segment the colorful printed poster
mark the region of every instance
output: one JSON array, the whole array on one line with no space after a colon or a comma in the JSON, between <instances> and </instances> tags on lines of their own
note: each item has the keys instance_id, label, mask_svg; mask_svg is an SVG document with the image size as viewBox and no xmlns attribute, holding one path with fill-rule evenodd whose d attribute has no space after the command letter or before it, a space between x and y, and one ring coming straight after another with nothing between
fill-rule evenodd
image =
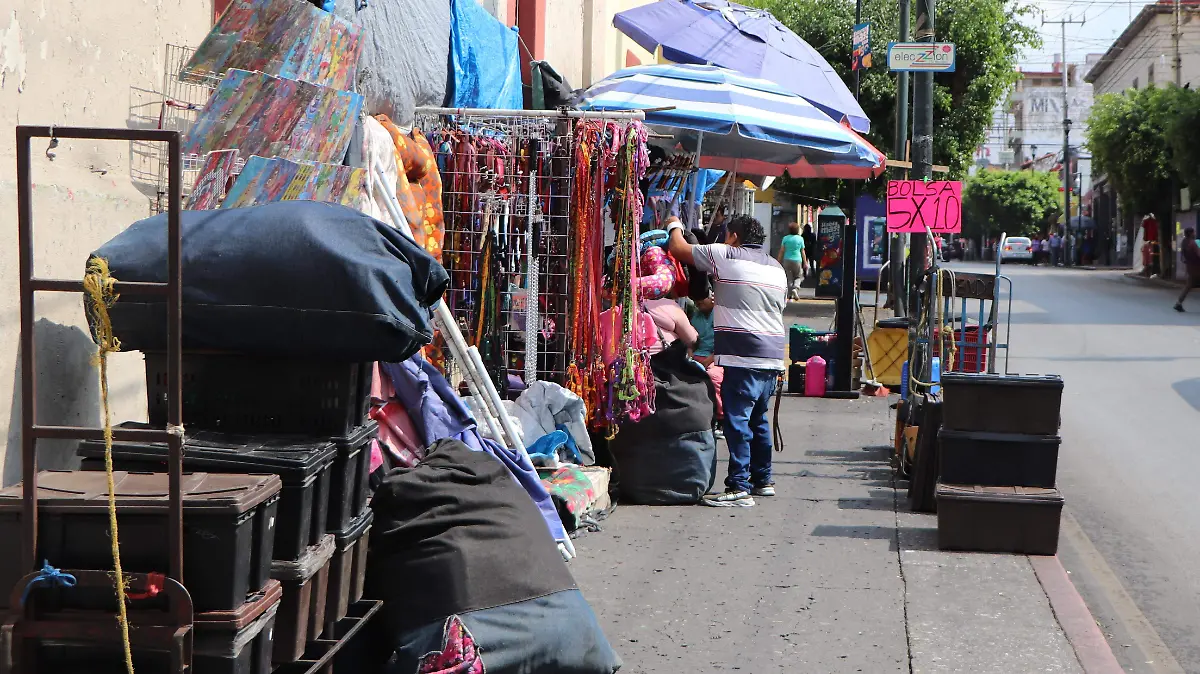
<instances>
[{"instance_id":1,"label":"colorful printed poster","mask_svg":"<svg viewBox=\"0 0 1200 674\"><path fill-rule=\"evenodd\" d=\"M345 90L353 88L357 77L357 67L362 48L362 29L350 22L324 11L303 0L233 0L179 74L181 80L201 83L219 80L232 69L256 71Z\"/></svg>"},{"instance_id":2,"label":"colorful printed poster","mask_svg":"<svg viewBox=\"0 0 1200 674\"><path fill-rule=\"evenodd\" d=\"M184 207L185 210L208 210L218 208L221 202L226 197L226 189L233 175L238 157L238 150L224 150L209 153Z\"/></svg>"},{"instance_id":3,"label":"colorful printed poster","mask_svg":"<svg viewBox=\"0 0 1200 674\"><path fill-rule=\"evenodd\" d=\"M298 161L339 164L344 157L364 102L361 95L265 74L232 69L217 87L183 141L183 154L201 155L214 150L237 149L244 155L277 156Z\"/></svg>"},{"instance_id":4,"label":"colorful printed poster","mask_svg":"<svg viewBox=\"0 0 1200 674\"><path fill-rule=\"evenodd\" d=\"M246 207L282 200L309 200L343 204L361 210L365 203L366 169L329 164L300 163L284 159L252 156L234 184L221 207L226 208Z\"/></svg>"},{"instance_id":5,"label":"colorful printed poster","mask_svg":"<svg viewBox=\"0 0 1200 674\"><path fill-rule=\"evenodd\" d=\"M872 54L870 46L870 23L863 23L854 26L852 32L852 70L866 69L872 67Z\"/></svg>"}]
</instances>

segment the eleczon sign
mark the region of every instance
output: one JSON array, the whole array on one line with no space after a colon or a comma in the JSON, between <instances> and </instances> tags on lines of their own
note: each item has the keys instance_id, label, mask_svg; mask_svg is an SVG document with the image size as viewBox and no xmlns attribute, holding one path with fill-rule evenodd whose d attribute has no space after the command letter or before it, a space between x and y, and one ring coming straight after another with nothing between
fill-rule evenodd
<instances>
[{"instance_id":1,"label":"eleczon sign","mask_svg":"<svg viewBox=\"0 0 1200 674\"><path fill-rule=\"evenodd\" d=\"M892 71L922 71L953 72L955 68L955 61L956 51L953 43L889 43L887 57L888 68Z\"/></svg>"}]
</instances>

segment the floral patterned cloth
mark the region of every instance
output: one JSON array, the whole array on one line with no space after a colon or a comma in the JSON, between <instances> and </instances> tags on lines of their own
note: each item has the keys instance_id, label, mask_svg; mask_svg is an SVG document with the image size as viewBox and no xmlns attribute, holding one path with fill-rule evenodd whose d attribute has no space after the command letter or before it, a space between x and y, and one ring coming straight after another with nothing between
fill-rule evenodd
<instances>
[{"instance_id":1,"label":"floral patterned cloth","mask_svg":"<svg viewBox=\"0 0 1200 674\"><path fill-rule=\"evenodd\" d=\"M441 652L428 653L421 658L418 664L417 674L486 674L480 651L473 637L461 619L455 615L447 619L445 625Z\"/></svg>"},{"instance_id":2,"label":"floral patterned cloth","mask_svg":"<svg viewBox=\"0 0 1200 674\"><path fill-rule=\"evenodd\" d=\"M415 241L440 262L445 235L444 216L442 205L442 182L434 153L428 141L419 129L414 128L410 134L403 133L385 114L375 117L390 134L395 144L395 153L398 166L397 197L402 210L412 229Z\"/></svg>"},{"instance_id":3,"label":"floral patterned cloth","mask_svg":"<svg viewBox=\"0 0 1200 674\"><path fill-rule=\"evenodd\" d=\"M560 516L567 531L574 531L580 527L582 518L597 499L598 495L593 484L586 474L577 466L568 464L557 469L549 476L542 479Z\"/></svg>"}]
</instances>

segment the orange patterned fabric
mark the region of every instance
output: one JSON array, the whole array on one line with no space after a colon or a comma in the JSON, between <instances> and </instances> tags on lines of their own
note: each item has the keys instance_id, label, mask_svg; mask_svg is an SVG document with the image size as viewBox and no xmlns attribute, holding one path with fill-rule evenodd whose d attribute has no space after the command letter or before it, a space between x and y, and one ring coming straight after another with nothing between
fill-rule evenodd
<instances>
[{"instance_id":1,"label":"orange patterned fabric","mask_svg":"<svg viewBox=\"0 0 1200 674\"><path fill-rule=\"evenodd\" d=\"M404 133L385 115L377 115L377 119L393 138L398 169L397 197L402 210L410 225L417 242L440 262L445 233L442 203L442 184L434 153L426 137L416 128L409 134Z\"/></svg>"}]
</instances>

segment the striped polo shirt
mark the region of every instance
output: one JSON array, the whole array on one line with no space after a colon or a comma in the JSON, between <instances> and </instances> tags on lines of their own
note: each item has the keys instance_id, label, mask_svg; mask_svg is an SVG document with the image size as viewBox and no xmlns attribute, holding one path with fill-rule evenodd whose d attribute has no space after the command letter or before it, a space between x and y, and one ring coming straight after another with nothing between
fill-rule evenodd
<instances>
[{"instance_id":1,"label":"striped polo shirt","mask_svg":"<svg viewBox=\"0 0 1200 674\"><path fill-rule=\"evenodd\" d=\"M786 352L786 339L783 316L786 300L787 279L781 265L756 245L733 247L722 244L694 246L694 267L714 277L715 307L713 311L716 360L720 366L773 370L782 370Z\"/></svg>"}]
</instances>

